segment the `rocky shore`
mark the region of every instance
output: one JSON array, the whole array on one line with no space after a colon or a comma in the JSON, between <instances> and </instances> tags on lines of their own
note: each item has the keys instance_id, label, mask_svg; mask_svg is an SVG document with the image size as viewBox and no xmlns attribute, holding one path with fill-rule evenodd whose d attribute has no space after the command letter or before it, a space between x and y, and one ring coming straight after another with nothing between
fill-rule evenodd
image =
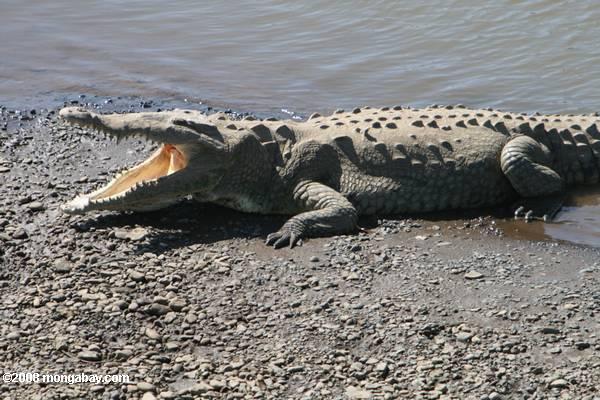
<instances>
[{"instance_id":1,"label":"rocky shore","mask_svg":"<svg viewBox=\"0 0 600 400\"><path fill-rule=\"evenodd\" d=\"M297 249L274 250L263 244L265 236L283 224L284 218L247 215L189 201L163 211L144 214L101 213L74 217L62 214L57 206L78 193L92 189L122 167L139 160L151 151L151 145L133 140L119 145L56 120L57 109L14 110L0 107L0 371L5 372L128 374L129 384L46 384L0 383L1 399L183 399L206 398L241 399L600 399L600 250L562 243L522 241L504 237L491 217L442 222L412 219L361 221L365 229L357 235L310 240ZM87 106L111 110L156 110L162 103L105 100Z\"/></svg>"}]
</instances>

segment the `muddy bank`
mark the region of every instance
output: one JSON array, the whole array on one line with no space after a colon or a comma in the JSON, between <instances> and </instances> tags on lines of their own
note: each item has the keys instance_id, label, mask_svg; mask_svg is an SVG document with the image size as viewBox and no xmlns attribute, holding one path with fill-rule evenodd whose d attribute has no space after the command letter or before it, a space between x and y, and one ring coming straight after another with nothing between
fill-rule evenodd
<instances>
[{"instance_id":1,"label":"muddy bank","mask_svg":"<svg viewBox=\"0 0 600 400\"><path fill-rule=\"evenodd\" d=\"M492 217L439 222L416 219L362 221L365 231L357 235L311 240L298 249L274 250L263 245L265 236L283 224L284 218L248 215L190 202L159 212L131 215L106 213L72 217L61 214L57 206L77 193L90 190L118 170L152 151L150 145L132 140L119 146L78 128L67 127L56 121L56 110L3 110L0 119L0 255L2 263L0 273L0 365L3 372L78 373L127 373L132 380L130 384L86 385L1 384L0 393L4 398L59 398L154 399L221 398L328 399L335 398L478 399L551 398L596 399L600 380L600 261L598 249L558 242L521 240L505 237ZM112 110L152 110L181 105L125 99L102 100L96 106Z\"/></svg>"}]
</instances>

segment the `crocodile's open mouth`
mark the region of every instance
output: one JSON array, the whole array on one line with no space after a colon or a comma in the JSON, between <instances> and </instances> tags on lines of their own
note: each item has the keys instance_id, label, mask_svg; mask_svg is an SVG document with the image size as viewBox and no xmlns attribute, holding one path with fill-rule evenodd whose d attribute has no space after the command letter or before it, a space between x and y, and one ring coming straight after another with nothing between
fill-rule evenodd
<instances>
[{"instance_id":1,"label":"crocodile's open mouth","mask_svg":"<svg viewBox=\"0 0 600 400\"><path fill-rule=\"evenodd\" d=\"M159 208L176 200L178 196L169 194L169 190L165 190L178 178L188 165L188 156L186 152L186 144L173 144L168 142L168 136L157 135L152 131L137 127L130 129L126 124L119 126L106 117L77 108L66 108L60 111L60 116L66 120L77 125L100 132L115 139L119 142L123 139L138 137L161 145L150 157L138 164L118 174L106 185L88 194L80 195L61 207L64 211L71 214L78 214L97 209L130 210L150 210Z\"/></svg>"},{"instance_id":2,"label":"crocodile's open mouth","mask_svg":"<svg viewBox=\"0 0 600 400\"><path fill-rule=\"evenodd\" d=\"M82 213L94 208L113 208L108 206L112 204L116 206L136 192L158 184L167 177L186 168L188 161L183 151L173 144L162 144L150 157L133 167L118 174L106 185L88 194L78 196L61 208L66 212L73 214ZM139 210L145 209L149 210L154 209L159 203L153 205L147 204L139 208ZM134 202L131 208L136 209Z\"/></svg>"},{"instance_id":3,"label":"crocodile's open mouth","mask_svg":"<svg viewBox=\"0 0 600 400\"><path fill-rule=\"evenodd\" d=\"M119 197L123 195L128 191L133 190L137 187L157 181L159 178L170 175L186 167L187 161L184 155L175 145L169 144L163 144L156 152L147 159L134 167L120 173L108 184L104 187L88 195L89 199L94 201L105 200Z\"/></svg>"}]
</instances>

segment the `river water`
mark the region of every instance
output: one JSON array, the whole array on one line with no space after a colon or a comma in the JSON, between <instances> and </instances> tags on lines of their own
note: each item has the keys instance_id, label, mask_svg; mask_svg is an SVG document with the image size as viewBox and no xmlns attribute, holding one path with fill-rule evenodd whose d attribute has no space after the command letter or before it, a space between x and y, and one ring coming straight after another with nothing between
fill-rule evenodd
<instances>
[{"instance_id":1,"label":"river water","mask_svg":"<svg viewBox=\"0 0 600 400\"><path fill-rule=\"evenodd\" d=\"M143 0L87 2L68 0L37 1L27 0L0 0L0 105L17 106L56 103L79 93L115 96L124 95L184 99L257 112L280 112L282 108L304 114L369 104L375 106L398 104L421 106L433 103L462 103L474 107L494 107L513 111L578 112L600 111L600 7L592 0L562 1L539 0L479 2L464 0L409 1L353 0L334 2L307 0L299 2L267 0L250 1L202 2L195 0ZM600 243L600 209L593 195L585 218L576 218L587 242ZM583 208L575 203L561 215L561 219Z\"/></svg>"}]
</instances>

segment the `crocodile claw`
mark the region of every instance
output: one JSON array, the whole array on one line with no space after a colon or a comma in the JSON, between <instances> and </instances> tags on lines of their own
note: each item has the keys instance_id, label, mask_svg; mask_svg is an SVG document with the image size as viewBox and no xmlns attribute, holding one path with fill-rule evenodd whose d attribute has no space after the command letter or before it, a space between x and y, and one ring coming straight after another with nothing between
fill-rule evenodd
<instances>
[{"instance_id":1,"label":"crocodile claw","mask_svg":"<svg viewBox=\"0 0 600 400\"><path fill-rule=\"evenodd\" d=\"M272 233L267 236L265 243L268 245L272 245L276 249L281 248L287 245L292 248L296 245L301 245L302 243L301 237L297 234L286 229L282 229L277 232Z\"/></svg>"},{"instance_id":2,"label":"crocodile claw","mask_svg":"<svg viewBox=\"0 0 600 400\"><path fill-rule=\"evenodd\" d=\"M532 210L526 210L525 206L521 206L515 210L514 217L515 220L519 220L522 219L526 222L530 222L533 220L540 220L545 222L549 219L547 213L540 217L534 215L534 211Z\"/></svg>"}]
</instances>

